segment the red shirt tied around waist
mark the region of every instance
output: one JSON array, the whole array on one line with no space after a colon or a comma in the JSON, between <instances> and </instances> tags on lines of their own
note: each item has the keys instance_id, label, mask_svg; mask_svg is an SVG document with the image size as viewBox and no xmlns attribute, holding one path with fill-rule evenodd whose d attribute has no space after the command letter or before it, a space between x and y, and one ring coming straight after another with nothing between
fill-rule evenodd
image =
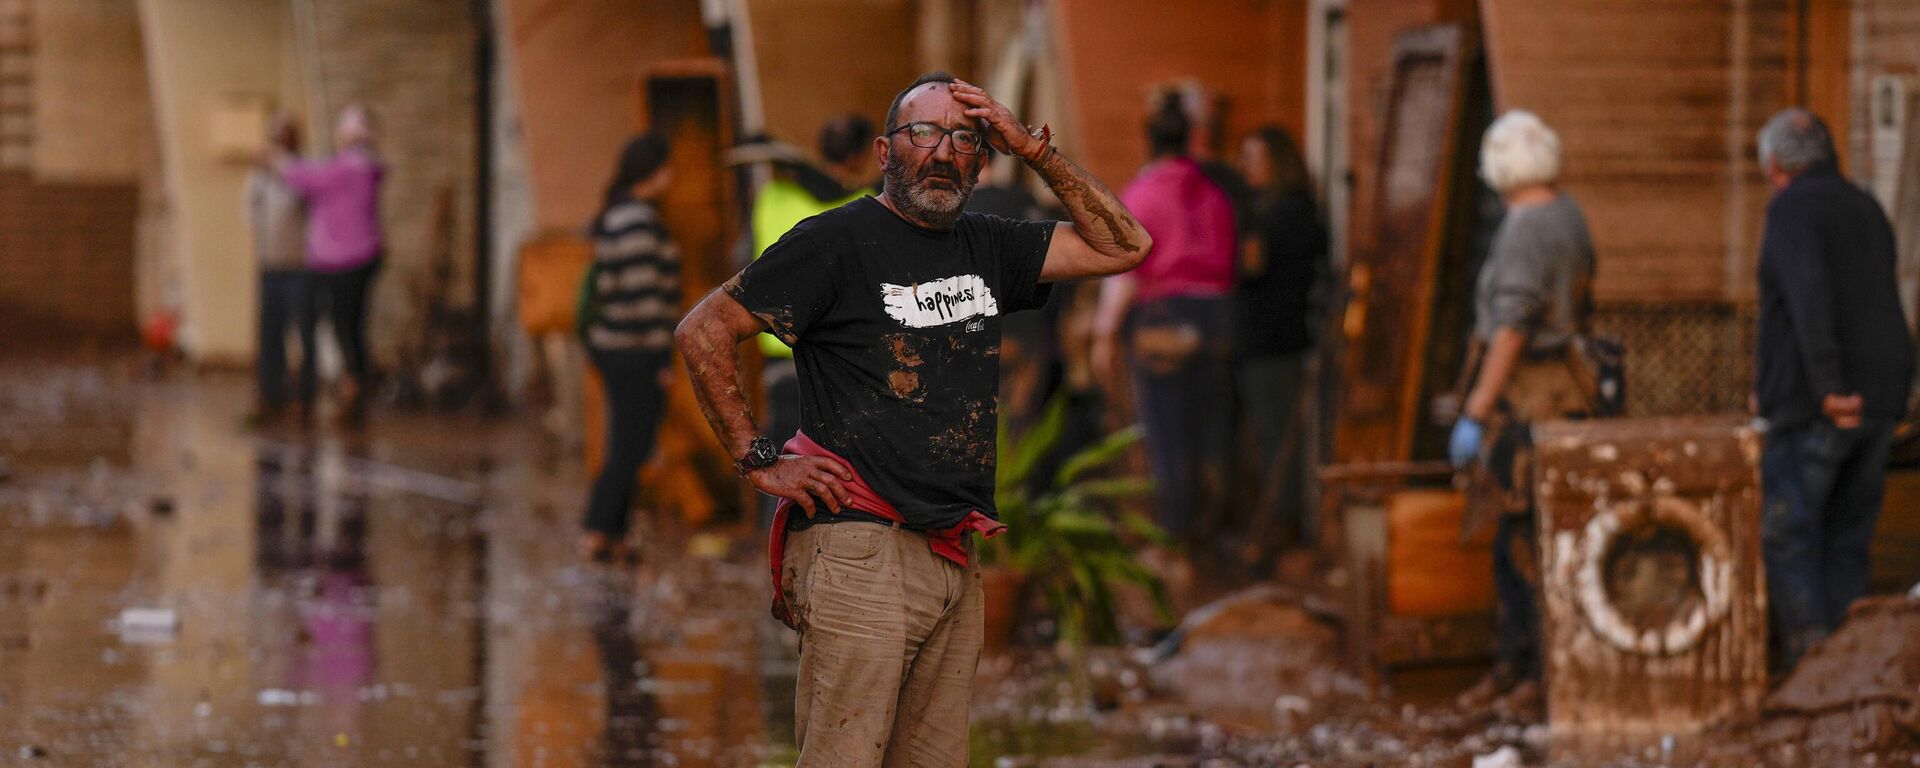
<instances>
[{"instance_id":1,"label":"red shirt tied around waist","mask_svg":"<svg viewBox=\"0 0 1920 768\"><path fill-rule=\"evenodd\" d=\"M848 461L813 441L803 432L799 432L782 448L785 454L826 458L842 465L853 475L853 481L844 483L849 497L843 508L867 512L898 524L906 522L904 516L891 504L879 496ZM970 562L964 539L967 533L976 532L988 539L1006 532L1007 526L977 510L973 510L953 527L926 532L929 548L942 558L964 567ZM782 567L784 559L788 520L796 504L790 499L782 499L776 510L770 533L769 550L773 592L771 613L790 628L796 629L785 600ZM816 514L830 514L823 509Z\"/></svg>"}]
</instances>

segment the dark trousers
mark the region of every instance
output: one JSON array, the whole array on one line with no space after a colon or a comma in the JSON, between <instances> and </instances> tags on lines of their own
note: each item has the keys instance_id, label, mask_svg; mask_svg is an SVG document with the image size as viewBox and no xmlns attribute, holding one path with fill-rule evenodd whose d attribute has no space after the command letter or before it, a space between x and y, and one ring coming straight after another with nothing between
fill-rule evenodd
<instances>
[{"instance_id":1,"label":"dark trousers","mask_svg":"<svg viewBox=\"0 0 1920 768\"><path fill-rule=\"evenodd\" d=\"M1785 666L1792 666L1811 645L1831 632L1844 618L1850 604L1867 591L1869 572L1868 548L1883 501L1884 479L1894 424L1884 421L1869 421L1857 428L1843 430L1822 419L1802 425L1771 429L1766 437L1762 468L1765 499L1763 542L1770 607Z\"/></svg>"},{"instance_id":2,"label":"dark trousers","mask_svg":"<svg viewBox=\"0 0 1920 768\"><path fill-rule=\"evenodd\" d=\"M382 259L377 258L364 266L338 273L313 273L311 277L308 307L309 317L317 319L317 314L324 311L333 328L336 340L341 352L346 373L363 389L367 384L368 358L365 328L371 286L382 264ZM310 345L305 370L313 370L313 353Z\"/></svg>"},{"instance_id":3,"label":"dark trousers","mask_svg":"<svg viewBox=\"0 0 1920 768\"><path fill-rule=\"evenodd\" d=\"M278 408L285 404L288 367L285 339L289 325L297 326L303 357L298 396L301 403L310 403L314 395L314 379L312 357L315 341L313 318L308 310L309 276L304 270L270 270L261 272L259 286L258 343L256 374L259 402L263 408Z\"/></svg>"},{"instance_id":4,"label":"dark trousers","mask_svg":"<svg viewBox=\"0 0 1920 768\"><path fill-rule=\"evenodd\" d=\"M1178 541L1219 535L1232 448L1234 377L1232 357L1232 318L1227 298L1174 297L1146 302L1135 308L1130 318L1132 366L1136 400L1154 483L1157 522Z\"/></svg>"},{"instance_id":5,"label":"dark trousers","mask_svg":"<svg viewBox=\"0 0 1920 768\"><path fill-rule=\"evenodd\" d=\"M1516 680L1537 679L1540 673L1539 645L1542 632L1535 586L1525 575L1532 569L1521 565L1538 566L1535 556L1535 521L1532 515L1506 514L1499 518L1493 545L1494 583L1497 601L1497 620L1496 659Z\"/></svg>"},{"instance_id":6,"label":"dark trousers","mask_svg":"<svg viewBox=\"0 0 1920 768\"><path fill-rule=\"evenodd\" d=\"M1251 482L1238 484L1257 494L1252 516L1246 527L1259 556L1261 573L1283 546L1315 542L1317 532L1305 509L1305 470L1301 415L1305 386L1306 352L1287 355L1245 356L1237 362L1240 412L1245 435L1240 444L1251 449L1239 465L1251 475Z\"/></svg>"},{"instance_id":7,"label":"dark trousers","mask_svg":"<svg viewBox=\"0 0 1920 768\"><path fill-rule=\"evenodd\" d=\"M622 537L627 533L637 470L652 454L657 429L664 406L664 395L658 377L671 358L667 351L611 351L589 350L592 361L603 378L608 412L606 449L603 464L590 492L584 525L587 530L605 534L612 539Z\"/></svg>"}]
</instances>

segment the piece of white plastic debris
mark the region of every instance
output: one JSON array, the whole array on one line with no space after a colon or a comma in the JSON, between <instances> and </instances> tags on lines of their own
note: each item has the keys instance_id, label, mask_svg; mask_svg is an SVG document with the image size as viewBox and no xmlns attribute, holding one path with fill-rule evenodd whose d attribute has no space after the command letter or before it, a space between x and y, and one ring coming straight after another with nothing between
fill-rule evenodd
<instances>
[{"instance_id":1,"label":"piece of white plastic debris","mask_svg":"<svg viewBox=\"0 0 1920 768\"><path fill-rule=\"evenodd\" d=\"M1916 583L1912 589L1908 593L1908 597L1911 599L1920 600L1920 583Z\"/></svg>"},{"instance_id":2,"label":"piece of white plastic debris","mask_svg":"<svg viewBox=\"0 0 1920 768\"><path fill-rule=\"evenodd\" d=\"M172 642L179 630L179 617L175 610L168 608L127 608L121 612L114 623L122 642L137 644L155 644Z\"/></svg>"},{"instance_id":3,"label":"piece of white plastic debris","mask_svg":"<svg viewBox=\"0 0 1920 768\"><path fill-rule=\"evenodd\" d=\"M1487 754L1476 756L1472 763L1473 768L1522 768L1521 754L1509 744Z\"/></svg>"},{"instance_id":4,"label":"piece of white plastic debris","mask_svg":"<svg viewBox=\"0 0 1920 768\"><path fill-rule=\"evenodd\" d=\"M258 693L257 700L261 706L292 706L315 703L317 697L312 691L297 691L285 689L263 689Z\"/></svg>"}]
</instances>

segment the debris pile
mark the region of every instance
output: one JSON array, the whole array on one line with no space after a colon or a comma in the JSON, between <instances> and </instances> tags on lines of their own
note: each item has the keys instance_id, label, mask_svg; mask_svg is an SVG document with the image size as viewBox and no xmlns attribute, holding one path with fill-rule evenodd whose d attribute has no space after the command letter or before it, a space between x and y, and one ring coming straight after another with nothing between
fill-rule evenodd
<instances>
[{"instance_id":1,"label":"debris pile","mask_svg":"<svg viewBox=\"0 0 1920 768\"><path fill-rule=\"evenodd\" d=\"M1843 625L1830 637L1812 649L1779 688L1763 703L1767 720L1760 731L1764 741L1776 744L1794 744L1811 753L1875 754L1920 749L1920 600L1899 596L1865 598L1855 603Z\"/></svg>"}]
</instances>

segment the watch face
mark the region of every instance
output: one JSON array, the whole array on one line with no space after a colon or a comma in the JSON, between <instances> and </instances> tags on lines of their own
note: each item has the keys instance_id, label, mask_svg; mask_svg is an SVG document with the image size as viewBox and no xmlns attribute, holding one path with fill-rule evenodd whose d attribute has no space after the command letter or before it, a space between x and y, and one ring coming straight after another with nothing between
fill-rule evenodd
<instances>
[{"instance_id":1,"label":"watch face","mask_svg":"<svg viewBox=\"0 0 1920 768\"><path fill-rule=\"evenodd\" d=\"M753 441L742 462L753 468L769 466L777 461L779 455L771 440L764 438L760 438Z\"/></svg>"}]
</instances>

